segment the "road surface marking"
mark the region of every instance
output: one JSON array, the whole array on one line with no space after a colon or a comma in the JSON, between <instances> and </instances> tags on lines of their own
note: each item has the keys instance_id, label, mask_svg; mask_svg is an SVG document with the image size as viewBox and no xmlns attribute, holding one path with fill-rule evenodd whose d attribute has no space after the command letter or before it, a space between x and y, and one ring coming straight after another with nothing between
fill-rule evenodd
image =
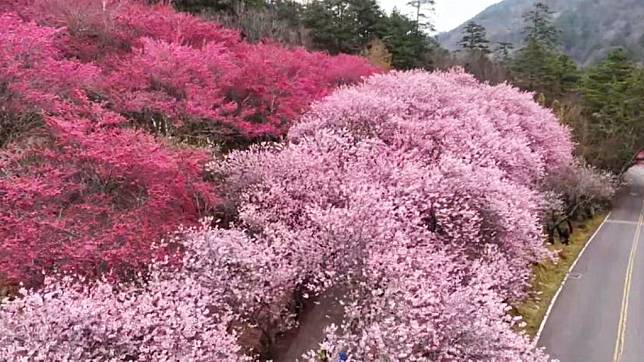
<instances>
[{"instance_id":1,"label":"road surface marking","mask_svg":"<svg viewBox=\"0 0 644 362\"><path fill-rule=\"evenodd\" d=\"M644 200L642 204L642 209L640 209L639 218L635 233L625 277L623 297L621 307L617 338L614 353L614 362L619 362L622 358L627 321L630 290L636 255L640 234L644 220Z\"/></svg>"},{"instance_id":2,"label":"road surface marking","mask_svg":"<svg viewBox=\"0 0 644 362\"><path fill-rule=\"evenodd\" d=\"M640 222L638 221L634 221L616 220L608 220L605 222L610 223L623 224L634 225L636 226L640 224Z\"/></svg>"},{"instance_id":3,"label":"road surface marking","mask_svg":"<svg viewBox=\"0 0 644 362\"><path fill-rule=\"evenodd\" d=\"M609 212L606 216L603 221L588 240L567 272L563 280L551 301L542 320L534 340L536 342L538 342L545 326L552 309L565 284L568 279L570 274L591 242L596 236L611 216L612 212Z\"/></svg>"}]
</instances>

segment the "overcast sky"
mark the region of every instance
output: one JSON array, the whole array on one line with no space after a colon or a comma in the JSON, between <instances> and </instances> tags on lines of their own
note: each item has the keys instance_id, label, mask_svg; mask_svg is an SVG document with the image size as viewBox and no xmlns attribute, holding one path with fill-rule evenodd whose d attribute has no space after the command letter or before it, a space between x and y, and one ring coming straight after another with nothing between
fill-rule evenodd
<instances>
[{"instance_id":1,"label":"overcast sky","mask_svg":"<svg viewBox=\"0 0 644 362\"><path fill-rule=\"evenodd\" d=\"M442 32L451 30L468 20L489 6L502 0L435 0L435 12L432 17L432 21L438 32ZM406 4L410 0L378 0L383 8L389 11L396 7L400 10L408 10Z\"/></svg>"}]
</instances>

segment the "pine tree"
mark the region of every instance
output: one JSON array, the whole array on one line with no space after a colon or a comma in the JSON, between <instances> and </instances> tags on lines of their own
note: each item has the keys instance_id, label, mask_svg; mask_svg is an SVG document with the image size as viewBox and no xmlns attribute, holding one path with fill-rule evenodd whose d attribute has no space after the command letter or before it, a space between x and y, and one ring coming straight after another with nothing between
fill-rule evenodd
<instances>
[{"instance_id":1,"label":"pine tree","mask_svg":"<svg viewBox=\"0 0 644 362\"><path fill-rule=\"evenodd\" d=\"M391 15L387 18L386 29L382 37L384 43L392 54L392 64L395 69L405 69L420 68L425 66L427 62L427 57L432 49L432 43L430 39L424 32L416 30L416 23L397 11L394 10Z\"/></svg>"},{"instance_id":2,"label":"pine tree","mask_svg":"<svg viewBox=\"0 0 644 362\"><path fill-rule=\"evenodd\" d=\"M239 15L247 9L252 8L264 7L266 4L264 0L174 0L172 3L176 9L193 13L208 12L221 12L233 15Z\"/></svg>"},{"instance_id":3,"label":"pine tree","mask_svg":"<svg viewBox=\"0 0 644 362\"><path fill-rule=\"evenodd\" d=\"M315 48L328 51L333 54L342 53L357 54L364 49L368 42L382 33L385 15L375 0L319 0L308 3L304 11L303 24L311 30L311 37Z\"/></svg>"},{"instance_id":4,"label":"pine tree","mask_svg":"<svg viewBox=\"0 0 644 362\"><path fill-rule=\"evenodd\" d=\"M607 104L614 103L610 106L618 106L620 107L624 105L624 99L615 100L615 97L622 98L629 85L629 78L635 68L634 64L629 58L625 51L620 49L611 53L600 63L588 69L580 86L580 89L583 93L587 109L593 113L597 113L603 110L605 113ZM609 112L615 116L620 112L615 109ZM612 100L617 102L609 102Z\"/></svg>"},{"instance_id":5,"label":"pine tree","mask_svg":"<svg viewBox=\"0 0 644 362\"><path fill-rule=\"evenodd\" d=\"M381 34L385 26L384 21L386 16L378 4L376 0L351 0L349 9L351 13L352 18L351 20L355 22L356 35L359 39L359 43L366 45Z\"/></svg>"},{"instance_id":6,"label":"pine tree","mask_svg":"<svg viewBox=\"0 0 644 362\"><path fill-rule=\"evenodd\" d=\"M467 24L464 30L464 34L459 44L463 48L470 51L479 51L486 54L490 53L489 46L489 39L488 41L485 27L470 20Z\"/></svg>"},{"instance_id":7,"label":"pine tree","mask_svg":"<svg viewBox=\"0 0 644 362\"><path fill-rule=\"evenodd\" d=\"M515 78L515 82L520 88L538 93L544 96L545 100L545 104L549 104L556 99L561 99L566 95L574 91L579 77L577 66L568 56L553 49L536 40L530 40L526 46L517 51L515 58L511 61L511 69Z\"/></svg>"},{"instance_id":8,"label":"pine tree","mask_svg":"<svg viewBox=\"0 0 644 362\"><path fill-rule=\"evenodd\" d=\"M586 140L590 145L588 158L594 161L598 166L620 171L636 151L644 146L644 115L642 103L644 96L644 69L637 67L624 50L616 50L608 55L602 62L588 69L580 83L579 90L583 98L584 110L589 122L589 131L590 139Z\"/></svg>"},{"instance_id":9,"label":"pine tree","mask_svg":"<svg viewBox=\"0 0 644 362\"><path fill-rule=\"evenodd\" d=\"M523 17L525 24L524 31L526 45L517 51L516 55L511 65L516 84L523 89L535 92L543 97L545 105L550 105L554 100L561 99L574 91L579 77L577 66L569 57L558 50L557 45L559 41L559 30L553 25L552 18L553 11L542 1L538 1L532 10L525 13Z\"/></svg>"},{"instance_id":10,"label":"pine tree","mask_svg":"<svg viewBox=\"0 0 644 362\"><path fill-rule=\"evenodd\" d=\"M554 84L555 80L548 66L552 64L555 56L551 50L545 47L540 43L530 39L525 46L517 51L515 58L513 60L511 67L516 79L515 83L523 89L543 93Z\"/></svg>"},{"instance_id":11,"label":"pine tree","mask_svg":"<svg viewBox=\"0 0 644 362\"><path fill-rule=\"evenodd\" d=\"M524 21L526 25L523 32L525 36L525 41L528 43L532 41L535 41L547 47L552 48L556 47L560 42L560 31L553 25L552 16L554 12L542 1L538 1L535 5L533 9L525 13L523 16Z\"/></svg>"}]
</instances>

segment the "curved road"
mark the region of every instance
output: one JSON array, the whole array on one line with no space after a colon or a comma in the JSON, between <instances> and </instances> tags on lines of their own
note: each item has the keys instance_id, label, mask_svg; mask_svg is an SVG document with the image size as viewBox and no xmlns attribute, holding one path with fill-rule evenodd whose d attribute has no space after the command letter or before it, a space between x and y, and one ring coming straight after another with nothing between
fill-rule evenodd
<instances>
[{"instance_id":1,"label":"curved road","mask_svg":"<svg viewBox=\"0 0 644 362\"><path fill-rule=\"evenodd\" d=\"M546 348L551 357L564 362L644 362L644 166L635 166L626 175L628 186L617 198L613 210L590 242L570 274L552 308L539 337L538 344Z\"/></svg>"}]
</instances>

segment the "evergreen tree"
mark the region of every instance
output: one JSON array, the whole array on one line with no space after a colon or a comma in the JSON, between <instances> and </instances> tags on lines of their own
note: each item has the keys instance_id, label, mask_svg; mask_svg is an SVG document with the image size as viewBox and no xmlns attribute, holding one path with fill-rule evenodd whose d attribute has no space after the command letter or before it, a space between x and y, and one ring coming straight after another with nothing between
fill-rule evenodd
<instances>
[{"instance_id":1,"label":"evergreen tree","mask_svg":"<svg viewBox=\"0 0 644 362\"><path fill-rule=\"evenodd\" d=\"M479 51L486 54L490 53L489 46L489 39L488 41L485 27L472 21L467 23L465 28L463 37L459 43L460 46L465 49L471 51Z\"/></svg>"},{"instance_id":2,"label":"evergreen tree","mask_svg":"<svg viewBox=\"0 0 644 362\"><path fill-rule=\"evenodd\" d=\"M534 40L529 40L527 44L522 48L518 50L512 63L511 68L515 77L515 84L521 88L539 93L545 93L547 89L551 89L555 81L554 77L554 73L550 67L554 62L556 56L552 50L543 46L542 44Z\"/></svg>"},{"instance_id":3,"label":"evergreen tree","mask_svg":"<svg viewBox=\"0 0 644 362\"><path fill-rule=\"evenodd\" d=\"M620 49L611 53L600 63L588 69L579 88L584 96L585 103L587 108L591 113L608 112L613 116L617 116L623 112L613 107L622 108L624 105L624 96L629 85L629 79L635 68L635 66L628 56L625 51ZM612 103L610 100L616 100Z\"/></svg>"},{"instance_id":4,"label":"evergreen tree","mask_svg":"<svg viewBox=\"0 0 644 362\"><path fill-rule=\"evenodd\" d=\"M350 10L356 25L355 27L356 31L356 35L359 39L362 49L375 38L381 35L384 29L386 16L378 4L376 0L351 0Z\"/></svg>"},{"instance_id":5,"label":"evergreen tree","mask_svg":"<svg viewBox=\"0 0 644 362\"><path fill-rule=\"evenodd\" d=\"M408 3L415 7L415 20L395 11L388 17L375 0L313 0L303 4L290 0L175 0L175 6L185 11L198 12L208 11L217 13L225 19L234 19L227 25L242 29L242 33L248 36L248 40L255 41L267 36L271 36L283 41L301 43L307 39L307 46L334 54L342 53L353 54L370 54L375 51L386 57L394 68L405 69L426 67L431 52L435 44L425 31L432 28L426 20L427 7L433 5L434 0L415 0ZM281 32L287 34L280 37L280 31L276 36L275 25L277 21ZM380 43L372 50L374 39L381 39ZM260 10L256 13L245 11L251 8ZM289 28L295 31L295 37L288 32ZM308 30L305 34L302 29Z\"/></svg>"},{"instance_id":6,"label":"evergreen tree","mask_svg":"<svg viewBox=\"0 0 644 362\"><path fill-rule=\"evenodd\" d=\"M538 1L535 5L533 9L525 13L523 16L524 21L526 25L523 32L527 43L532 42L537 42L549 48L554 48L560 41L560 31L553 25L552 16L554 12L542 1Z\"/></svg>"},{"instance_id":7,"label":"evergreen tree","mask_svg":"<svg viewBox=\"0 0 644 362\"><path fill-rule=\"evenodd\" d=\"M576 92L581 76L581 72L576 63L570 57L563 53L558 53L558 57L555 62L555 76L558 81L557 86L561 96L562 96Z\"/></svg>"},{"instance_id":8,"label":"evergreen tree","mask_svg":"<svg viewBox=\"0 0 644 362\"><path fill-rule=\"evenodd\" d=\"M238 15L248 8L264 7L266 4L264 0L174 0L172 3L176 9L193 13L206 12L223 12L232 15Z\"/></svg>"},{"instance_id":9,"label":"evergreen tree","mask_svg":"<svg viewBox=\"0 0 644 362\"><path fill-rule=\"evenodd\" d=\"M511 63L511 67L515 80L515 84L523 89L535 92L542 95L545 99L545 103L549 104L556 99L561 99L566 95L574 91L579 77L579 73L576 64L568 56L553 49L536 40L530 40L526 46L519 50Z\"/></svg>"},{"instance_id":10,"label":"evergreen tree","mask_svg":"<svg viewBox=\"0 0 644 362\"><path fill-rule=\"evenodd\" d=\"M383 22L385 15L375 0L316 0L306 6L303 17L303 24L311 30L311 37L315 48L328 51L333 54L342 53L357 54L361 52L372 39L382 32Z\"/></svg>"},{"instance_id":11,"label":"evergreen tree","mask_svg":"<svg viewBox=\"0 0 644 362\"><path fill-rule=\"evenodd\" d=\"M344 17L346 10L346 6L345 1L331 0L329 1L313 1L306 6L303 16L303 24L308 28L312 30L311 34L311 38L314 48L321 50L325 50L332 54L336 54L342 52L353 52L358 45L352 43L352 34L354 31Z\"/></svg>"},{"instance_id":12,"label":"evergreen tree","mask_svg":"<svg viewBox=\"0 0 644 362\"><path fill-rule=\"evenodd\" d=\"M404 69L421 68L427 65L427 59L432 47L432 43L429 37L423 32L417 30L417 23L395 10L391 14L387 19L385 31L382 37L384 43L392 54L392 64L395 69Z\"/></svg>"},{"instance_id":13,"label":"evergreen tree","mask_svg":"<svg viewBox=\"0 0 644 362\"><path fill-rule=\"evenodd\" d=\"M341 53L362 54L369 51L369 44L376 38L381 39L391 56L391 64L394 68L401 69L417 68L426 66L428 55L432 48L431 38L423 31L418 29L418 23L397 11L388 16L384 13L375 0L317 0L306 4L302 24L311 30L310 35L315 49L325 50L333 54Z\"/></svg>"},{"instance_id":14,"label":"evergreen tree","mask_svg":"<svg viewBox=\"0 0 644 362\"><path fill-rule=\"evenodd\" d=\"M517 85L524 89L535 92L543 98L545 104L549 105L554 101L562 98L575 91L576 85L579 78L579 74L576 64L566 55L560 52L557 48L559 40L559 31L552 23L552 11L544 2L540 1L535 4L533 9L524 14L525 27L523 31L526 36L526 45L517 51L515 58L511 63L511 69Z\"/></svg>"},{"instance_id":15,"label":"evergreen tree","mask_svg":"<svg viewBox=\"0 0 644 362\"><path fill-rule=\"evenodd\" d=\"M601 167L612 169L618 171L630 160L634 152L644 147L644 117L642 101L644 97L644 70L636 66L623 49L611 53L600 63L588 69L580 83L579 90L583 98L584 111L588 120L588 139L582 140L590 145L588 158Z\"/></svg>"}]
</instances>

